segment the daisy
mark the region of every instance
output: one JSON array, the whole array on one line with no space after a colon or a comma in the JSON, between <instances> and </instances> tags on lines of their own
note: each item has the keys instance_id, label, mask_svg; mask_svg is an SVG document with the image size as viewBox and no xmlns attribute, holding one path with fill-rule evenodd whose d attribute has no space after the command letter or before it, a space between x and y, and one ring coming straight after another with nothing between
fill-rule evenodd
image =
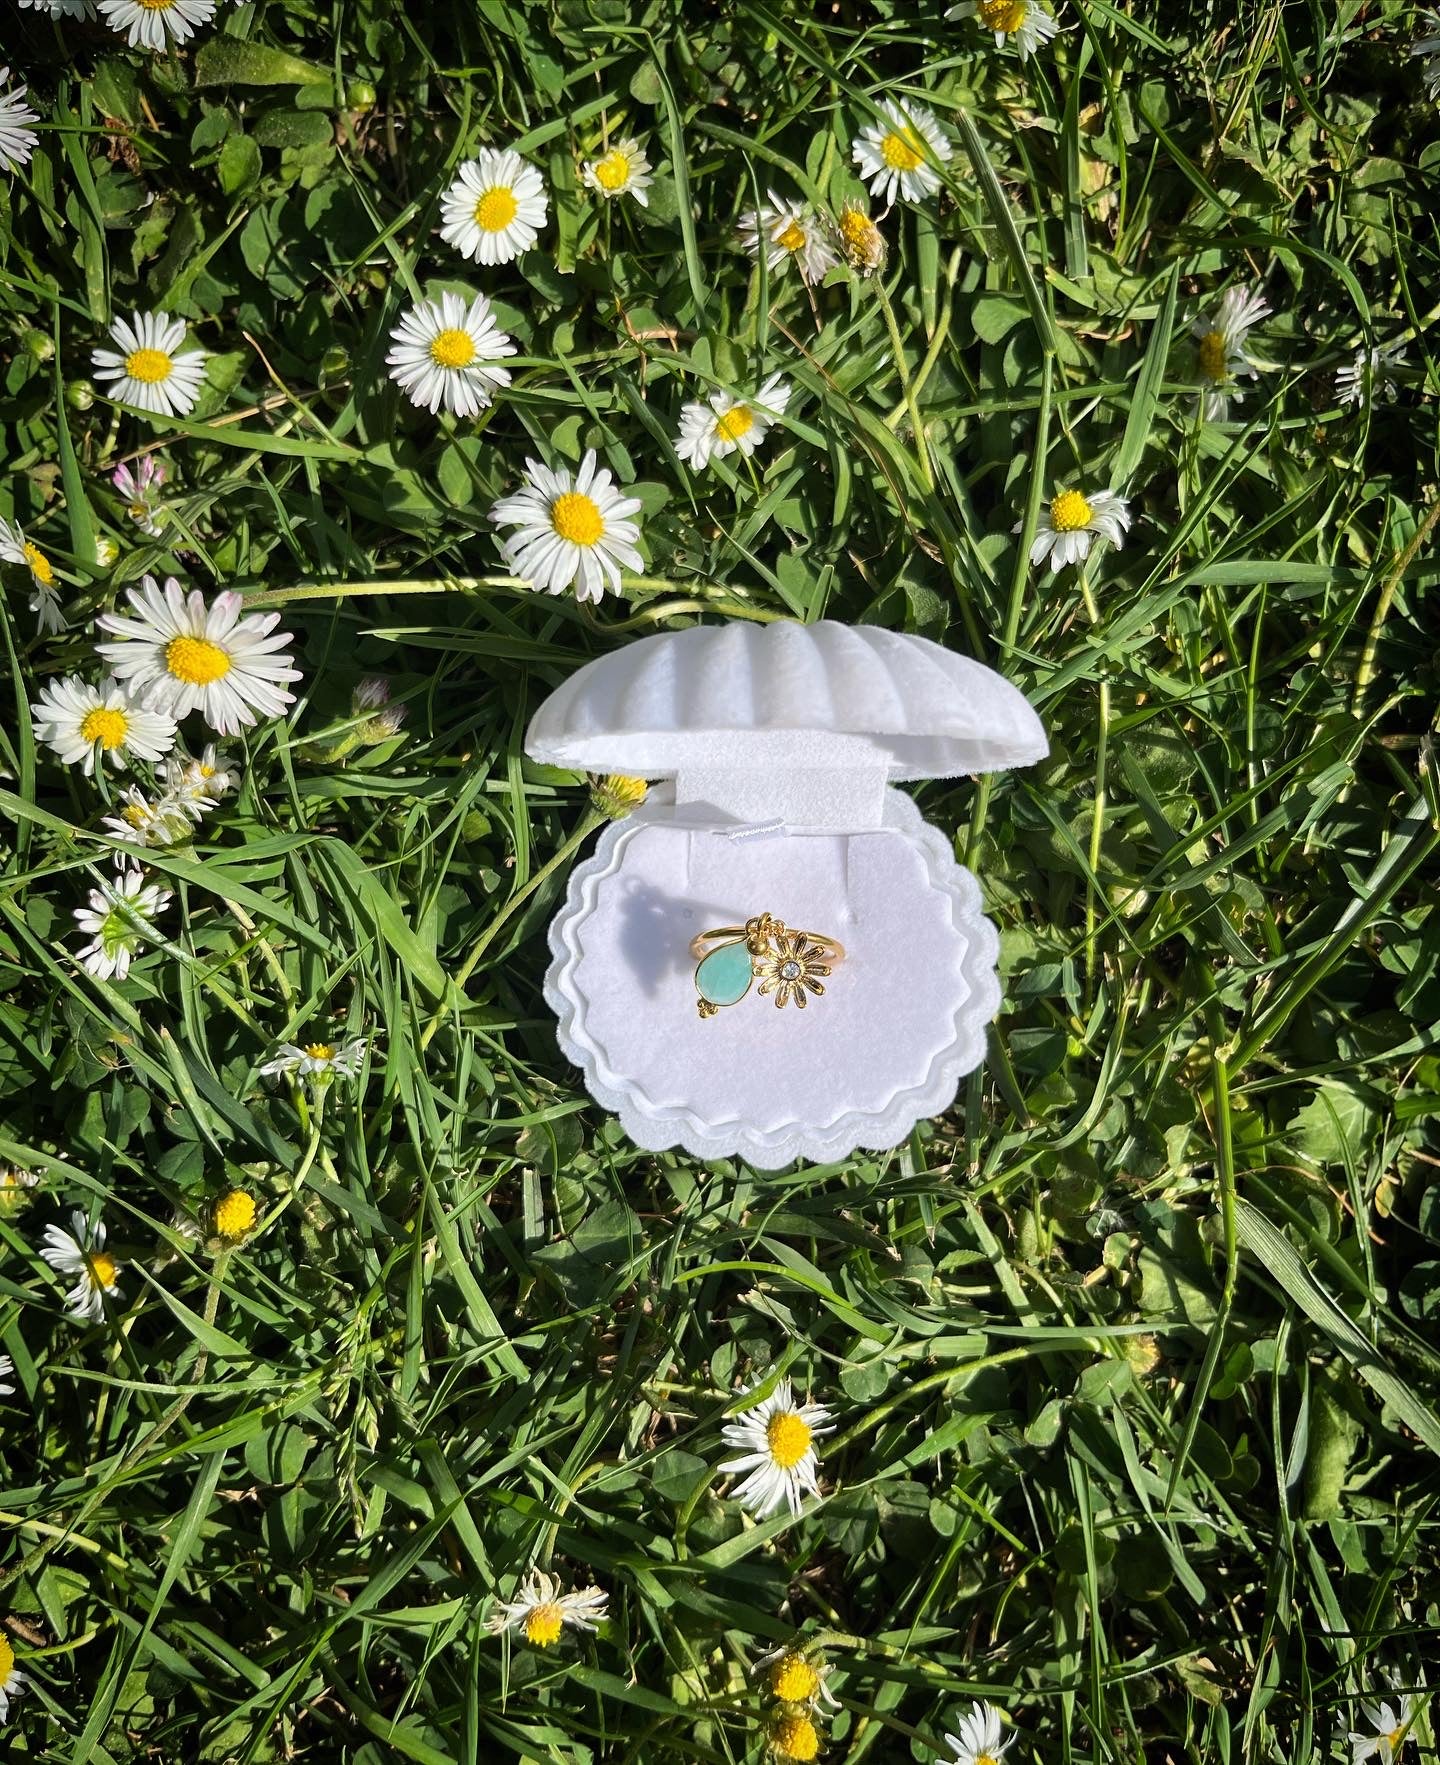
<instances>
[{"instance_id":1,"label":"daisy","mask_svg":"<svg viewBox=\"0 0 1440 1765\"><path fill-rule=\"evenodd\" d=\"M216 1235L229 1240L238 1240L252 1230L257 1217L257 1205L253 1196L244 1190L231 1189L215 1201L212 1211L212 1221Z\"/></svg>"},{"instance_id":2,"label":"daisy","mask_svg":"<svg viewBox=\"0 0 1440 1765\"><path fill-rule=\"evenodd\" d=\"M96 381L115 382L110 392L114 399L157 415L185 417L194 409L205 374L206 353L197 348L181 351L187 333L184 321L161 312L143 314L136 310L132 322L118 316L111 324L109 336L119 347L118 351L98 347L92 354L92 370ZM136 0L120 0L125 5Z\"/></svg>"},{"instance_id":3,"label":"daisy","mask_svg":"<svg viewBox=\"0 0 1440 1765\"><path fill-rule=\"evenodd\" d=\"M820 1735L810 1715L799 1709L783 1709L772 1718L769 1736L769 1750L779 1759L793 1761L812 1761L818 1758L820 1747Z\"/></svg>"},{"instance_id":4,"label":"daisy","mask_svg":"<svg viewBox=\"0 0 1440 1765\"><path fill-rule=\"evenodd\" d=\"M607 199L630 195L643 207L648 207L648 191L653 181L650 162L641 143L636 138L628 137L611 146L600 158L584 162L581 171L581 182Z\"/></svg>"},{"instance_id":5,"label":"daisy","mask_svg":"<svg viewBox=\"0 0 1440 1765\"><path fill-rule=\"evenodd\" d=\"M495 525L516 527L518 531L501 541L511 572L539 592L558 594L574 584L578 601L600 601L606 588L619 592L622 564L637 571L644 563L638 549L639 525L629 518L641 510L640 499L622 496L614 487L609 469L598 466L596 454L590 449L574 475L564 466L551 470L533 460L526 460L527 486L493 504L488 517Z\"/></svg>"},{"instance_id":6,"label":"daisy","mask_svg":"<svg viewBox=\"0 0 1440 1765\"><path fill-rule=\"evenodd\" d=\"M1002 1727L999 1713L990 1703L976 1700L969 1711L959 1718L958 1733L946 1733L944 1739L952 1751L944 1765L998 1765L1016 1737L1002 1738Z\"/></svg>"},{"instance_id":7,"label":"daisy","mask_svg":"<svg viewBox=\"0 0 1440 1765\"><path fill-rule=\"evenodd\" d=\"M1344 405L1392 401L1396 398L1399 386L1398 370L1406 366L1404 344L1397 343L1383 346L1362 346L1357 349L1351 362L1337 370L1335 390L1338 402Z\"/></svg>"},{"instance_id":8,"label":"daisy","mask_svg":"<svg viewBox=\"0 0 1440 1765\"><path fill-rule=\"evenodd\" d=\"M27 1688L29 1678L16 1667L13 1647L7 1637L0 1630L0 1724L8 1720L10 1700L23 1694Z\"/></svg>"},{"instance_id":9,"label":"daisy","mask_svg":"<svg viewBox=\"0 0 1440 1765\"><path fill-rule=\"evenodd\" d=\"M1409 1694L1399 1694L1378 1703L1365 1703L1360 1706L1361 1717L1376 1732L1368 1733L1362 1730L1351 1730L1347 1737L1351 1750L1351 1765L1363 1765L1374 1754L1382 1765L1391 1765L1401 1750L1416 1713L1414 1700Z\"/></svg>"},{"instance_id":10,"label":"daisy","mask_svg":"<svg viewBox=\"0 0 1440 1765\"><path fill-rule=\"evenodd\" d=\"M1088 496L1074 488L1058 492L1048 506L1041 509L1037 533L1031 547L1030 562L1035 566L1049 558L1051 573L1056 573L1068 563L1084 561L1088 556L1095 537L1102 537L1118 550L1123 546L1124 536L1132 521L1126 499L1109 491L1095 492Z\"/></svg>"},{"instance_id":11,"label":"daisy","mask_svg":"<svg viewBox=\"0 0 1440 1765\"><path fill-rule=\"evenodd\" d=\"M53 18L81 18L93 16L93 0L17 0L17 4L23 9L31 9L43 11Z\"/></svg>"},{"instance_id":12,"label":"daisy","mask_svg":"<svg viewBox=\"0 0 1440 1765\"><path fill-rule=\"evenodd\" d=\"M103 817L101 827L113 838L142 849L165 848L188 841L192 837L195 814L168 792L152 802L139 788L132 785L122 795L118 814Z\"/></svg>"},{"instance_id":13,"label":"daisy","mask_svg":"<svg viewBox=\"0 0 1440 1765\"><path fill-rule=\"evenodd\" d=\"M28 540L20 526L0 518L0 560L24 566L30 570L33 591L28 606L37 615L37 626L41 636L62 631L66 623L60 609L54 568L47 556L40 548Z\"/></svg>"},{"instance_id":14,"label":"daisy","mask_svg":"<svg viewBox=\"0 0 1440 1765\"><path fill-rule=\"evenodd\" d=\"M0 1395L12 1395L15 1389L12 1384L3 1382L13 1373L14 1369L11 1357L5 1354L0 1354ZM3 1663L3 1657L0 1657L0 1663Z\"/></svg>"},{"instance_id":15,"label":"daisy","mask_svg":"<svg viewBox=\"0 0 1440 1765\"><path fill-rule=\"evenodd\" d=\"M1422 13L1426 33L1417 38L1410 50L1410 56L1423 58L1422 75L1428 97L1440 103L1440 12L1432 9Z\"/></svg>"},{"instance_id":16,"label":"daisy","mask_svg":"<svg viewBox=\"0 0 1440 1765\"><path fill-rule=\"evenodd\" d=\"M100 616L96 624L122 641L96 645L115 673L151 704L179 720L199 708L212 730L229 736L265 717L279 717L296 696L280 683L302 678L286 648L293 640L289 632L275 630L280 613L242 615L243 597L232 590L218 593L208 607L199 589L186 595L176 578L167 578L162 591L155 578L146 575L140 588L126 591L135 616L114 612Z\"/></svg>"},{"instance_id":17,"label":"daisy","mask_svg":"<svg viewBox=\"0 0 1440 1765\"><path fill-rule=\"evenodd\" d=\"M157 52L167 48L169 41L183 42L191 36L196 26L208 23L216 11L216 0L99 0L99 10L104 22L116 31L126 33L129 47L144 47Z\"/></svg>"},{"instance_id":18,"label":"daisy","mask_svg":"<svg viewBox=\"0 0 1440 1765\"><path fill-rule=\"evenodd\" d=\"M946 14L947 18L975 17L982 28L993 33L997 47L1003 47L1012 39L1022 61L1026 59L1057 34L1059 27L1055 19L1034 0L966 0L963 4L952 6Z\"/></svg>"},{"instance_id":19,"label":"daisy","mask_svg":"<svg viewBox=\"0 0 1440 1765\"><path fill-rule=\"evenodd\" d=\"M600 813L613 820L625 819L645 802L648 792L648 785L645 779L631 775L587 773L591 805Z\"/></svg>"},{"instance_id":20,"label":"daisy","mask_svg":"<svg viewBox=\"0 0 1440 1765\"><path fill-rule=\"evenodd\" d=\"M721 1473L749 1471L744 1481L733 1490L732 1495L759 1518L766 1517L784 1502L795 1516L799 1515L804 1493L819 1495L814 1439L833 1431L827 1410L816 1404L796 1404L789 1379L779 1380L770 1396L743 1412L721 1431L726 1444L743 1449L742 1455L719 1466Z\"/></svg>"},{"instance_id":21,"label":"daisy","mask_svg":"<svg viewBox=\"0 0 1440 1765\"><path fill-rule=\"evenodd\" d=\"M877 106L883 120L866 125L852 149L852 157L873 195L883 195L888 205L896 201L897 193L909 202L922 200L940 189L941 181L933 165L948 162L954 149L933 112L913 102L904 107L890 100L881 100Z\"/></svg>"},{"instance_id":22,"label":"daisy","mask_svg":"<svg viewBox=\"0 0 1440 1765\"><path fill-rule=\"evenodd\" d=\"M496 365L500 359L518 353L512 339L495 324L488 299L477 294L468 306L457 293L444 293L438 301L423 301L406 314L391 335L394 346L386 358L391 377L415 404L436 413L442 405L461 416L473 416L490 405L495 391L511 383L510 370Z\"/></svg>"},{"instance_id":23,"label":"daisy","mask_svg":"<svg viewBox=\"0 0 1440 1765\"><path fill-rule=\"evenodd\" d=\"M520 1588L516 1600L499 1603L499 1608L489 1619L492 1635L521 1628L527 1641L539 1648L550 1647L559 1640L565 1624L582 1631L594 1631L607 1617L608 1594L596 1586L561 1594L558 1580L541 1571L533 1571Z\"/></svg>"},{"instance_id":24,"label":"daisy","mask_svg":"<svg viewBox=\"0 0 1440 1765\"><path fill-rule=\"evenodd\" d=\"M1201 397L1203 416L1207 421L1225 421L1231 400L1239 402L1243 393L1232 384L1239 374L1254 378L1259 368L1246 351L1246 332L1272 312L1262 296L1243 286L1227 289L1212 320L1203 315L1195 320L1191 330L1197 341L1198 366L1203 388Z\"/></svg>"},{"instance_id":25,"label":"daisy","mask_svg":"<svg viewBox=\"0 0 1440 1765\"><path fill-rule=\"evenodd\" d=\"M708 466L712 458L722 458L737 450L747 458L753 454L770 426L786 410L793 389L778 374L770 378L750 399L738 399L725 392L710 393L705 400L687 403L682 409L676 451L680 459L698 470Z\"/></svg>"},{"instance_id":26,"label":"daisy","mask_svg":"<svg viewBox=\"0 0 1440 1765\"><path fill-rule=\"evenodd\" d=\"M222 757L214 744L207 744L199 758L182 755L166 760L164 776L167 797L199 819L239 785L239 769L226 757Z\"/></svg>"},{"instance_id":27,"label":"daisy","mask_svg":"<svg viewBox=\"0 0 1440 1765\"><path fill-rule=\"evenodd\" d=\"M540 172L513 150L486 147L459 168L457 177L442 197L442 238L471 260L490 266L509 262L534 245L547 217L548 203Z\"/></svg>"},{"instance_id":28,"label":"daisy","mask_svg":"<svg viewBox=\"0 0 1440 1765\"><path fill-rule=\"evenodd\" d=\"M818 283L838 259L808 204L785 203L774 190L769 190L767 203L758 210L748 210L740 216L737 231L742 246L751 257L758 259L762 235L764 240L767 266L774 271L792 260L808 283Z\"/></svg>"},{"instance_id":29,"label":"daisy","mask_svg":"<svg viewBox=\"0 0 1440 1765\"><path fill-rule=\"evenodd\" d=\"M368 1043L368 1038L358 1038L342 1043L316 1042L304 1045L282 1044L277 1054L258 1070L263 1077L294 1074L327 1082L335 1076L354 1077L360 1070Z\"/></svg>"},{"instance_id":30,"label":"daisy","mask_svg":"<svg viewBox=\"0 0 1440 1765\"><path fill-rule=\"evenodd\" d=\"M38 139L37 132L29 126L39 120L38 114L25 103L28 87L19 83L11 90L4 90L10 71L7 66L0 66L0 170L13 170L28 163Z\"/></svg>"},{"instance_id":31,"label":"daisy","mask_svg":"<svg viewBox=\"0 0 1440 1765\"><path fill-rule=\"evenodd\" d=\"M77 953L77 959L92 976L103 980L127 978L132 960L143 942L160 937L153 921L169 904L173 895L156 884L146 884L139 869L131 869L89 893L89 906L73 910L77 928L91 936L92 942Z\"/></svg>"},{"instance_id":32,"label":"daisy","mask_svg":"<svg viewBox=\"0 0 1440 1765\"><path fill-rule=\"evenodd\" d=\"M71 1213L71 1232L52 1224L45 1229L41 1258L60 1274L77 1277L75 1285L67 1296L67 1313L74 1322L101 1322L104 1317L104 1296L119 1297L117 1279L118 1265L114 1257L105 1250L106 1228L103 1222L89 1223L84 1213L77 1209Z\"/></svg>"},{"instance_id":33,"label":"daisy","mask_svg":"<svg viewBox=\"0 0 1440 1765\"><path fill-rule=\"evenodd\" d=\"M147 454L140 459L134 471L126 464L119 465L112 474L112 483L127 505L126 514L146 534L153 537L161 532L155 517L159 504L158 496L151 494L165 484L167 469L157 457Z\"/></svg>"},{"instance_id":34,"label":"daisy","mask_svg":"<svg viewBox=\"0 0 1440 1765\"><path fill-rule=\"evenodd\" d=\"M92 686L76 674L48 682L31 708L35 740L51 746L65 765L80 764L86 777L94 774L97 752L118 769L124 769L130 756L152 762L160 759L174 746L176 721L162 710L146 708L112 677Z\"/></svg>"},{"instance_id":35,"label":"daisy","mask_svg":"<svg viewBox=\"0 0 1440 1765\"><path fill-rule=\"evenodd\" d=\"M850 267L864 278L883 268L888 252L888 247L880 230L860 203L850 200L843 205L835 225L841 252Z\"/></svg>"},{"instance_id":36,"label":"daisy","mask_svg":"<svg viewBox=\"0 0 1440 1765\"><path fill-rule=\"evenodd\" d=\"M31 1191L40 1183L39 1175L11 1165L2 1165L0 1169L0 1217L9 1218L21 1212L31 1198Z\"/></svg>"},{"instance_id":37,"label":"daisy","mask_svg":"<svg viewBox=\"0 0 1440 1765\"><path fill-rule=\"evenodd\" d=\"M809 1707L821 1700L838 1709L839 1701L824 1683L830 1668L823 1658L803 1647L783 1645L762 1656L755 1662L755 1671L765 1673L768 1691L780 1702Z\"/></svg>"}]
</instances>

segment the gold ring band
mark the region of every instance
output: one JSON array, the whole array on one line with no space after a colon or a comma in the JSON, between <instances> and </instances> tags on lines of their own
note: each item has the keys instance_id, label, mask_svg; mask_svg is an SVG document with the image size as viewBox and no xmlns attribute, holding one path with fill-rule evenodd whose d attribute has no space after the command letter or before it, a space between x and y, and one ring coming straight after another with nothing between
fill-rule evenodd
<instances>
[{"instance_id":1,"label":"gold ring band","mask_svg":"<svg viewBox=\"0 0 1440 1765\"><path fill-rule=\"evenodd\" d=\"M845 957L844 945L827 934L794 929L765 912L740 925L720 927L695 935L689 947L697 962L694 978L699 1016L707 1018L744 997L758 978L760 996L773 996L777 1008L792 1003L803 1009L809 997L823 996L826 990L822 982Z\"/></svg>"}]
</instances>

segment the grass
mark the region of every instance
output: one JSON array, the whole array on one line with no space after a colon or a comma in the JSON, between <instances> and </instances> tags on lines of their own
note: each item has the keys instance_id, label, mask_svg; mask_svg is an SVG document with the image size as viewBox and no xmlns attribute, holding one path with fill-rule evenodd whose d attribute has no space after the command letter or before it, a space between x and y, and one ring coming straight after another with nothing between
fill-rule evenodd
<instances>
[{"instance_id":1,"label":"grass","mask_svg":"<svg viewBox=\"0 0 1440 1765\"><path fill-rule=\"evenodd\" d=\"M46 121L32 166L0 188L4 507L63 572L71 630L42 640L8 567L0 948L0 1154L44 1179L1 1223L0 1334L17 1391L3 1402L4 1629L33 1685L8 1722L9 1757L65 1761L740 1761L762 1756L766 1703L750 1664L800 1631L831 1661L828 1760L927 1760L971 1696L993 1699L1021 1735L1011 1761L1328 1760L1385 1673L1422 1690L1435 1652L1440 1281L1436 693L1436 112L1407 53L1417 21L1399 4L1147 8L1068 0L1057 46L1025 67L931 5L583 3L406 10L359 0L326 8L226 6L184 57L131 53L102 24L12 16L5 48ZM1002 937L1007 1003L953 1110L891 1154L774 1175L638 1152L577 1085L540 997L546 926L593 825L584 782L523 759L528 715L580 663L638 635L713 618L837 617L920 631L999 666L1040 708L1053 758L1023 774L918 786L920 805L979 874ZM102 791L33 747L26 706L48 675L88 665L90 616L146 571L239 587L298 634L302 701L242 744L243 789L155 873L175 891L164 943L113 984L79 971L69 913L107 864ZM932 102L957 143L939 201L895 210L885 275L806 290L735 252L734 221L770 186L831 203L856 193L848 145L882 92ZM532 595L507 577L484 514L529 453L571 461L589 444L642 496L649 572L595 610ZM474 423L412 411L384 378L387 333L417 290L485 287L520 346L514 390ZM713 1468L739 1381L779 1367L837 1411L821 1502L796 1523L744 1521ZM432 232L447 174L478 140L514 141L547 173L553 213L539 252L473 279ZM214 358L195 417L163 424L114 410L87 381L89 354L115 310L177 311ZM779 370L801 394L750 470L688 474L670 451L681 400ZM1228 427L1198 421L1191 318L1243 281L1265 286L1264 369ZM1023 550L1043 502L1063 483L1127 491L1137 526L1083 578L1033 573ZM601 1636L544 1653L487 1635L485 1617L532 1563L612 1593ZM37 1244L75 1205L109 1222L124 1295L102 1326L74 1328ZM374 1035L364 1078L314 1097L256 1077L278 1041ZM633 128L662 172L648 214L580 191L574 161ZM158 539L127 521L107 472L158 447L173 471ZM1361 344L1406 339L1397 401L1340 406L1334 375ZM264 1230L215 1256L175 1229L236 1184L260 1198ZM359 742L349 692L376 673L410 710L398 737ZM1405 1742L1408 1761L1436 1752L1423 1698Z\"/></svg>"}]
</instances>

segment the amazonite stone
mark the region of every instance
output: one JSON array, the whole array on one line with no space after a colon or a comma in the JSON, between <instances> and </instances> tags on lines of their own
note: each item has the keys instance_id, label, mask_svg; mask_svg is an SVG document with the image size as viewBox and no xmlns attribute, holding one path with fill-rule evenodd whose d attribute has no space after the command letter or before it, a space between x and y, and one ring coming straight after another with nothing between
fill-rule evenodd
<instances>
[{"instance_id":1,"label":"amazonite stone","mask_svg":"<svg viewBox=\"0 0 1440 1765\"><path fill-rule=\"evenodd\" d=\"M733 1005L745 996L752 982L753 972L750 950L742 940L713 949L699 964L695 974L695 983L700 996L716 1007Z\"/></svg>"}]
</instances>

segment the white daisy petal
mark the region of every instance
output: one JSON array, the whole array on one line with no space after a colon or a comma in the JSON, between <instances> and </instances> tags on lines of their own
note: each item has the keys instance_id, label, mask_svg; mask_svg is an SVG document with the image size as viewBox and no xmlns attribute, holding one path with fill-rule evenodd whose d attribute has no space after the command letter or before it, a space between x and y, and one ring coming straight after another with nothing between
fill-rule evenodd
<instances>
[{"instance_id":1,"label":"white daisy petal","mask_svg":"<svg viewBox=\"0 0 1440 1765\"><path fill-rule=\"evenodd\" d=\"M1087 494L1071 489L1059 492L1048 504L1042 506L1030 552L1032 567L1048 561L1052 575L1072 563L1082 563L1088 556L1095 537L1100 537L1119 550L1133 520L1126 499L1108 490ZM1017 523L1013 530L1019 532L1021 524Z\"/></svg>"},{"instance_id":2,"label":"white daisy petal","mask_svg":"<svg viewBox=\"0 0 1440 1765\"><path fill-rule=\"evenodd\" d=\"M340 1043L281 1044L276 1054L258 1070L262 1076L292 1075L312 1078L318 1083L327 1082L335 1077L355 1077L361 1069L370 1039L361 1037Z\"/></svg>"},{"instance_id":3,"label":"white daisy petal","mask_svg":"<svg viewBox=\"0 0 1440 1765\"><path fill-rule=\"evenodd\" d=\"M133 958L143 944L159 937L154 921L172 899L170 892L154 884L146 884L139 869L132 869L90 892L87 906L73 910L77 928L93 940L76 954L83 967L97 979L126 979Z\"/></svg>"},{"instance_id":4,"label":"white daisy petal","mask_svg":"<svg viewBox=\"0 0 1440 1765\"><path fill-rule=\"evenodd\" d=\"M130 756L152 762L160 759L173 747L176 731L175 719L163 710L144 705L113 677L91 686L76 674L47 682L31 709L35 740L51 746L65 765L80 765L86 777L94 774L97 752L118 769L125 769Z\"/></svg>"},{"instance_id":5,"label":"white daisy petal","mask_svg":"<svg viewBox=\"0 0 1440 1765\"><path fill-rule=\"evenodd\" d=\"M793 1515L799 1515L805 1494L819 1495L815 1440L833 1431L829 1412L818 1404L796 1404L789 1379L780 1379L771 1394L724 1426L721 1436L727 1444L741 1449L740 1457L724 1462L717 1468L723 1473L749 1473L731 1494L756 1516L763 1519L784 1503Z\"/></svg>"},{"instance_id":6,"label":"white daisy petal","mask_svg":"<svg viewBox=\"0 0 1440 1765\"><path fill-rule=\"evenodd\" d=\"M45 553L26 537L20 526L0 518L0 561L24 566L30 571L32 591L28 604L31 611L36 614L38 630L44 635L64 630L66 622L60 608L55 571Z\"/></svg>"},{"instance_id":7,"label":"white daisy petal","mask_svg":"<svg viewBox=\"0 0 1440 1765\"><path fill-rule=\"evenodd\" d=\"M811 284L818 283L839 259L826 230L806 203L785 203L774 190L769 190L767 203L758 210L747 211L740 217L737 232L742 247L753 258L758 258L763 240L767 267L776 270L791 262L795 263L804 279Z\"/></svg>"},{"instance_id":8,"label":"white daisy petal","mask_svg":"<svg viewBox=\"0 0 1440 1765\"><path fill-rule=\"evenodd\" d=\"M118 352L99 347L92 352L92 375L97 381L108 384L112 398L160 416L184 417L194 409L205 377L207 355L200 349L181 350L186 331L183 321L162 313L136 313L131 324L118 316L110 327L110 337L119 347Z\"/></svg>"},{"instance_id":9,"label":"white daisy petal","mask_svg":"<svg viewBox=\"0 0 1440 1765\"><path fill-rule=\"evenodd\" d=\"M628 137L612 144L598 159L585 162L581 169L581 182L607 200L629 195L643 207L648 207L648 192L653 181L650 162L641 143L636 138Z\"/></svg>"},{"instance_id":10,"label":"white daisy petal","mask_svg":"<svg viewBox=\"0 0 1440 1765\"><path fill-rule=\"evenodd\" d=\"M977 1700L960 1718L955 1733L946 1732L944 1739L951 1750L943 1765L998 1765L1016 1737L1002 1738L1003 1734L1000 1713L987 1702Z\"/></svg>"},{"instance_id":11,"label":"white daisy petal","mask_svg":"<svg viewBox=\"0 0 1440 1765\"><path fill-rule=\"evenodd\" d=\"M192 35L196 27L207 23L214 17L217 0L99 0L99 12L105 23L118 32L125 34L130 48L142 47L157 52L165 50L172 43L183 43Z\"/></svg>"},{"instance_id":12,"label":"white daisy petal","mask_svg":"<svg viewBox=\"0 0 1440 1765\"><path fill-rule=\"evenodd\" d=\"M908 101L904 106L887 99L877 104L881 119L867 125L852 146L852 157L873 195L882 196L889 205L899 196L910 202L920 202L940 189L942 181L934 167L950 160L953 148L940 122L928 108Z\"/></svg>"},{"instance_id":13,"label":"white daisy petal","mask_svg":"<svg viewBox=\"0 0 1440 1765\"><path fill-rule=\"evenodd\" d=\"M391 377L415 404L436 413L443 406L461 416L472 416L489 406L496 391L511 384L510 370L497 365L501 359L518 353L512 339L496 325L489 301L479 294L467 305L457 293L446 292L436 301L423 301L405 314L391 335L392 347L386 359Z\"/></svg>"},{"instance_id":14,"label":"white daisy petal","mask_svg":"<svg viewBox=\"0 0 1440 1765\"><path fill-rule=\"evenodd\" d=\"M559 1640L565 1626L582 1631L594 1631L607 1617L608 1595L596 1585L562 1594L558 1580L542 1571L534 1571L528 1577L512 1601L500 1602L488 1622L492 1634L519 1630L533 1646L544 1648L551 1646Z\"/></svg>"},{"instance_id":15,"label":"white daisy petal","mask_svg":"<svg viewBox=\"0 0 1440 1765\"><path fill-rule=\"evenodd\" d=\"M38 134L30 125L40 120L38 114L25 102L28 88L23 82L6 90L10 69L0 65L0 170L12 171L28 163L38 140Z\"/></svg>"},{"instance_id":16,"label":"white daisy petal","mask_svg":"<svg viewBox=\"0 0 1440 1765\"><path fill-rule=\"evenodd\" d=\"M636 572L644 565L638 546L640 528L630 517L642 509L639 499L624 496L614 487L611 474L590 450L574 477L565 467L549 471L531 459L526 462L528 484L492 505L488 518L497 526L517 529L501 541L511 572L539 592L559 594L575 583L577 599L599 601L606 590L619 592L622 566Z\"/></svg>"},{"instance_id":17,"label":"white daisy petal","mask_svg":"<svg viewBox=\"0 0 1440 1765\"><path fill-rule=\"evenodd\" d=\"M753 454L776 419L785 412L792 390L780 375L772 376L756 393L743 399L721 392L710 394L706 400L687 403L682 410L676 445L677 456L697 470L704 469L713 458L722 458L736 450L746 457Z\"/></svg>"},{"instance_id":18,"label":"white daisy petal","mask_svg":"<svg viewBox=\"0 0 1440 1765\"><path fill-rule=\"evenodd\" d=\"M947 18L974 18L984 30L993 34L996 48L1013 44L1023 62L1056 35L1060 26L1037 0L965 0L962 4L952 6L946 13Z\"/></svg>"},{"instance_id":19,"label":"white daisy petal","mask_svg":"<svg viewBox=\"0 0 1440 1765\"><path fill-rule=\"evenodd\" d=\"M471 260L490 266L509 262L534 245L548 216L548 201L540 172L511 149L481 148L475 159L463 163L441 201L441 237Z\"/></svg>"},{"instance_id":20,"label":"white daisy petal","mask_svg":"<svg viewBox=\"0 0 1440 1765\"><path fill-rule=\"evenodd\" d=\"M60 1275L76 1277L75 1284L67 1296L67 1313L74 1323L104 1321L104 1297L118 1298L120 1294L117 1278L119 1263L105 1248L107 1232L103 1222L89 1223L84 1213L77 1209L72 1212L70 1232L53 1224L46 1228L40 1253L43 1260Z\"/></svg>"}]
</instances>

